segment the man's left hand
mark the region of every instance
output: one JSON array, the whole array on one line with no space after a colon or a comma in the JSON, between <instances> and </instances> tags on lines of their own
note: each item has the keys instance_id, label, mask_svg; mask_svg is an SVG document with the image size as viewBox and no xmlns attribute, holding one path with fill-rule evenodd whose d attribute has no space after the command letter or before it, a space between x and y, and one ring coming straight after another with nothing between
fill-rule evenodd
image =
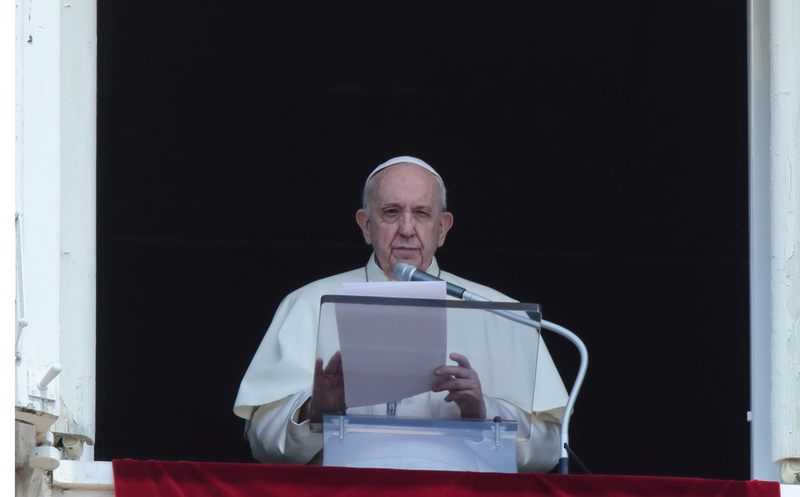
<instances>
[{"instance_id":1,"label":"man's left hand","mask_svg":"<svg viewBox=\"0 0 800 497\"><path fill-rule=\"evenodd\" d=\"M486 409L482 393L479 376L470 365L469 360L463 355L456 353L450 353L450 359L456 362L458 366L441 366L434 371L435 375L449 378L431 388L432 392L450 391L444 400L448 402L455 402L461 411L461 417L467 419L486 419Z\"/></svg>"}]
</instances>

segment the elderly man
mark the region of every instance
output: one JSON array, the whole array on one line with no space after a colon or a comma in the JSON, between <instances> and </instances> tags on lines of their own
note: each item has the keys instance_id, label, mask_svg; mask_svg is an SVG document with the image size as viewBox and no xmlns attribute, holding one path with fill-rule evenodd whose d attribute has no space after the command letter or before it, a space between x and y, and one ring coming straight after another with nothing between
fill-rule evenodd
<instances>
[{"instance_id":1,"label":"elderly man","mask_svg":"<svg viewBox=\"0 0 800 497\"><path fill-rule=\"evenodd\" d=\"M493 290L440 270L434 255L453 225L453 215L446 210L446 191L440 175L425 162L412 157L398 157L385 162L373 171L365 184L363 206L355 216L366 241L375 251L364 267L314 282L288 295L281 304L241 384L234 408L235 413L248 421L247 434L255 458L263 462L307 463L321 452L322 436L309 431L309 421L335 409L338 400L330 398L314 378L322 379L336 367L336 356L329 362L328 371L322 371L322 359L315 358L320 296L336 292L344 282L392 281L394 267L402 261L495 301L511 301L508 297ZM428 392L396 407L398 416L420 416L417 406L443 402L457 406L456 410L447 411L463 418L490 419L500 415L503 419L514 419L530 428L530 440L518 444L517 456L519 471L548 471L556 464L559 454L559 425L567 394L544 344L539 347L536 384L537 400L533 413L482 393L478 374L471 368L467 358L458 354L449 356L457 365L439 367L434 374L450 378ZM386 414L368 408L357 411L363 413Z\"/></svg>"}]
</instances>

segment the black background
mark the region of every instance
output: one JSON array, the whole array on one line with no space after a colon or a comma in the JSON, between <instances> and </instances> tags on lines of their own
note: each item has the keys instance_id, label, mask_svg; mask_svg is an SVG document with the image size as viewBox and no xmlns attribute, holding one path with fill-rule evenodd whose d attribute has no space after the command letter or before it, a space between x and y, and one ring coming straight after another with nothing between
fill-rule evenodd
<instances>
[{"instance_id":1,"label":"black background","mask_svg":"<svg viewBox=\"0 0 800 497\"><path fill-rule=\"evenodd\" d=\"M591 355L589 373L572 422L571 443L593 472L749 479L749 406L747 178L746 3L724 1L500 2L194 2L103 0L99 2L97 457L211 461L251 461L241 421L231 413L238 385L282 297L309 281L364 265L370 253L354 220L364 179L376 165L395 155L416 155L431 163L445 179L456 224L437 255L443 268L522 300L542 304L545 318L572 329L585 340ZM574 380L578 353L565 341L552 335L547 340L567 386Z\"/></svg>"}]
</instances>

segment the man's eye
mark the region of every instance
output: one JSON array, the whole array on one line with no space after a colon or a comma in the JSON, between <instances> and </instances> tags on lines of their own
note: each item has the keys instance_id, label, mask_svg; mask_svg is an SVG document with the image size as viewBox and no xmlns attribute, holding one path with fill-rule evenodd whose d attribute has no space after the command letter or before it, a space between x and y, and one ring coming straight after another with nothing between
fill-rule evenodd
<instances>
[{"instance_id":1,"label":"man's eye","mask_svg":"<svg viewBox=\"0 0 800 497\"><path fill-rule=\"evenodd\" d=\"M398 215L399 211L396 209L388 209L383 212L384 216L391 217Z\"/></svg>"}]
</instances>

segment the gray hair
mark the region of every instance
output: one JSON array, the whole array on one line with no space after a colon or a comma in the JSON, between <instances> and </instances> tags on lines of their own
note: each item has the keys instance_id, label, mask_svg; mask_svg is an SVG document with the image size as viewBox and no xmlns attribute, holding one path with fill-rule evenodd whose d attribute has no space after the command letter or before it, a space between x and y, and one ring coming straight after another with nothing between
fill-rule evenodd
<instances>
[{"instance_id":1,"label":"gray hair","mask_svg":"<svg viewBox=\"0 0 800 497\"><path fill-rule=\"evenodd\" d=\"M362 196L362 209L369 215L369 199L373 198L379 185L379 180L382 175L374 174L368 180L365 185ZM441 208L442 213L447 211L446 189L442 178L437 174L431 173L437 181L440 190Z\"/></svg>"}]
</instances>

